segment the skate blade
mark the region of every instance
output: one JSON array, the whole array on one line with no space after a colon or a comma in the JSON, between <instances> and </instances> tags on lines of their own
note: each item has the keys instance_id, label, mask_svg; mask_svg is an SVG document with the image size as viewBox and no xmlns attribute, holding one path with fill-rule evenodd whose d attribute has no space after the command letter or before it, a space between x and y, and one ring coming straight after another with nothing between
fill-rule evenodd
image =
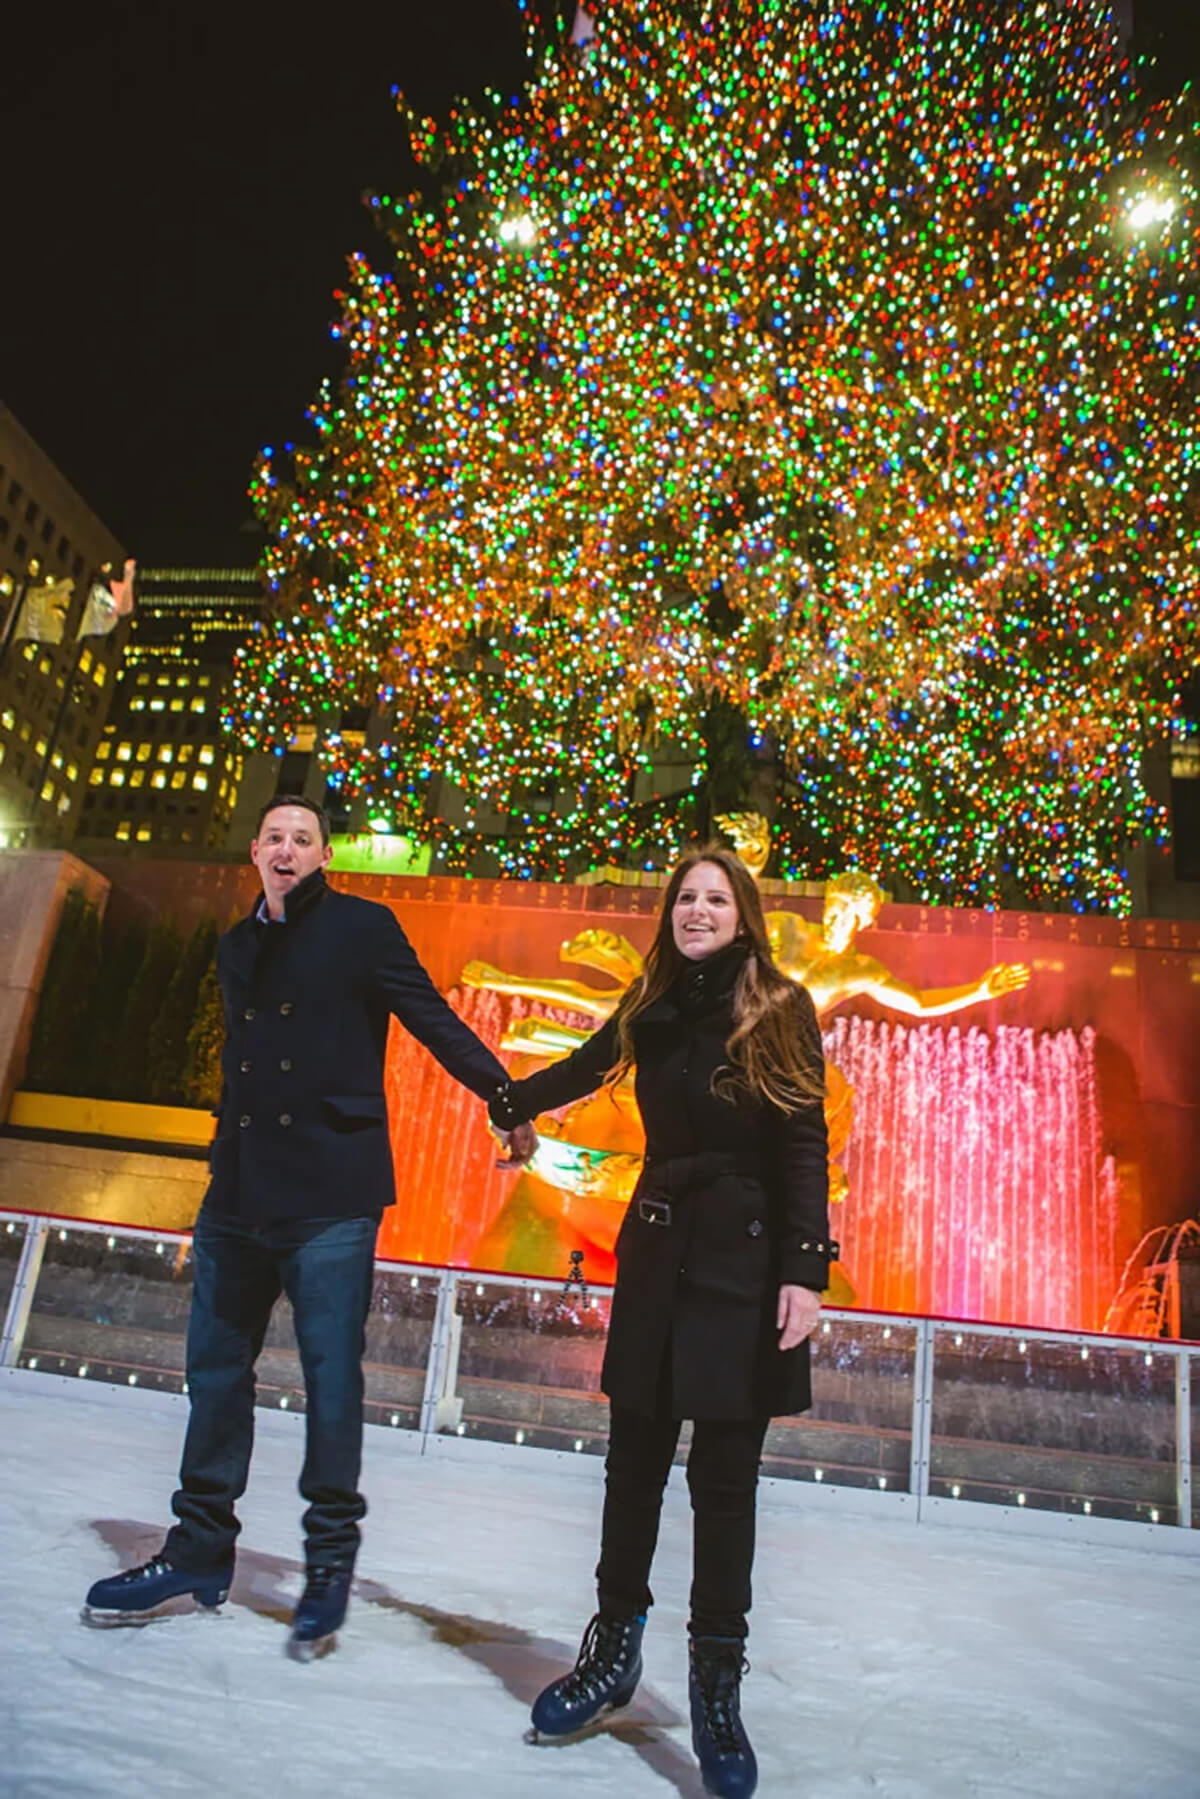
<instances>
[{"instance_id":1,"label":"skate blade","mask_svg":"<svg viewBox=\"0 0 1200 1799\"><path fill-rule=\"evenodd\" d=\"M80 1621L90 1628L102 1629L125 1628L139 1628L156 1623L195 1614L219 1617L224 1615L219 1609L228 1595L224 1593L215 1605L206 1605L197 1600L187 1603L187 1596L181 1596L165 1601L157 1607L139 1611L102 1610L85 1604L80 1611Z\"/></svg>"},{"instance_id":2,"label":"skate blade","mask_svg":"<svg viewBox=\"0 0 1200 1799\"><path fill-rule=\"evenodd\" d=\"M529 1746L554 1747L576 1744L602 1733L612 1718L626 1710L625 1706L607 1705L588 1722L569 1732L559 1733L548 1733L531 1724L523 1734L523 1742Z\"/></svg>"},{"instance_id":3,"label":"skate blade","mask_svg":"<svg viewBox=\"0 0 1200 1799\"><path fill-rule=\"evenodd\" d=\"M337 1633L333 1632L326 1636L311 1640L300 1640L293 1637L289 1638L287 1649L289 1658L296 1662L307 1663L322 1659L334 1651L337 1644Z\"/></svg>"}]
</instances>

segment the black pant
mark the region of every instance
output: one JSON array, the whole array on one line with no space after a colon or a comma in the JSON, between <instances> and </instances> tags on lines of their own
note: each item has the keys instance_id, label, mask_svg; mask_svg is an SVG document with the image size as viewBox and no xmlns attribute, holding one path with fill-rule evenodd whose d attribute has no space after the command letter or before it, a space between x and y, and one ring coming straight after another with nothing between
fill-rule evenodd
<instances>
[{"instance_id":1,"label":"black pant","mask_svg":"<svg viewBox=\"0 0 1200 1799\"><path fill-rule=\"evenodd\" d=\"M191 1407L178 1489L171 1504L178 1521L166 1537L165 1554L181 1570L202 1571L229 1563L240 1527L233 1510L247 1483L254 1431L255 1366L275 1302L284 1291L291 1302L306 1391L306 1450L299 1486L309 1505L304 1518L308 1566L353 1567L366 1503L357 1490L361 1466L365 1324L372 1292L377 1217L301 1220L254 1226L233 1215L204 1209L198 1218L193 1240L194 1284L187 1344L187 1380Z\"/></svg>"},{"instance_id":2,"label":"black pant","mask_svg":"<svg viewBox=\"0 0 1200 1799\"><path fill-rule=\"evenodd\" d=\"M754 1553L756 1487L767 1418L743 1421L696 1421L689 1453L687 1476L693 1514L693 1570L689 1628L692 1636L746 1637L751 1598L751 1573ZM600 1609L624 1617L643 1613L652 1602L648 1581L658 1534L662 1498L682 1423L667 1417L649 1418L613 1405L607 1459L601 1554L596 1572Z\"/></svg>"}]
</instances>

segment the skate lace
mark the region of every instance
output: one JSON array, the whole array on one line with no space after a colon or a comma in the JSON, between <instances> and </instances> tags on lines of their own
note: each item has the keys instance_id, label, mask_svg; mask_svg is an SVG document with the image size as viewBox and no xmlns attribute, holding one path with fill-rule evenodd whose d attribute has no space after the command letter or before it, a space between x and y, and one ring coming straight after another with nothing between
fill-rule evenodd
<instances>
[{"instance_id":1,"label":"skate lace","mask_svg":"<svg viewBox=\"0 0 1200 1799\"><path fill-rule=\"evenodd\" d=\"M620 1622L603 1618L597 1613L592 1619L585 1632L574 1669L564 1678L560 1690L561 1698L573 1702L588 1693L597 1679L605 1670L605 1664L611 1664L621 1649L627 1626Z\"/></svg>"},{"instance_id":2,"label":"skate lace","mask_svg":"<svg viewBox=\"0 0 1200 1799\"><path fill-rule=\"evenodd\" d=\"M337 1568L324 1566L316 1566L307 1570L305 1582L305 1597L322 1596L343 1576L343 1571Z\"/></svg>"},{"instance_id":3,"label":"skate lace","mask_svg":"<svg viewBox=\"0 0 1200 1799\"><path fill-rule=\"evenodd\" d=\"M175 1572L171 1564L161 1556L152 1558L143 1564L123 1572L120 1577L121 1584L131 1584L139 1581Z\"/></svg>"},{"instance_id":4,"label":"skate lace","mask_svg":"<svg viewBox=\"0 0 1200 1799\"><path fill-rule=\"evenodd\" d=\"M740 1721L737 1706L740 1676L749 1671L749 1661L740 1658L737 1662L722 1663L714 1667L700 1667L699 1681L704 1710L705 1729L712 1738L718 1754L726 1756L742 1753L743 1745L739 1727Z\"/></svg>"}]
</instances>

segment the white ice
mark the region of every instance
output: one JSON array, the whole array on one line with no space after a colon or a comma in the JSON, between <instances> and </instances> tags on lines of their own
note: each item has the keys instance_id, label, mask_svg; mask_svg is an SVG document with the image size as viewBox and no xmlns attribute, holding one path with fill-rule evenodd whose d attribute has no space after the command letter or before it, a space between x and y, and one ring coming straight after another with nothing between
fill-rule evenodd
<instances>
[{"instance_id":1,"label":"white ice","mask_svg":"<svg viewBox=\"0 0 1200 1799\"><path fill-rule=\"evenodd\" d=\"M308 1666L285 1659L285 1623L298 1589L300 1419L261 1413L237 1582L221 1616L187 1614L142 1629L88 1630L77 1617L88 1584L158 1546L177 1461L184 1406L162 1395L112 1394L25 1372L0 1379L0 1784L4 1799L125 1799L203 1795L218 1799L400 1799L411 1794L453 1799L700 1797L686 1722L685 1609L690 1551L686 1492L668 1492L641 1691L621 1720L589 1740L552 1749L522 1743L529 1699L572 1658L591 1607L600 1483L533 1453L417 1456L398 1431L370 1428L365 1483L371 1504L356 1596L336 1654ZM1189 1558L798 1508L767 1493L762 1509L745 1713L760 1758L763 1799L1196 1799L1200 1794L1200 1564Z\"/></svg>"}]
</instances>

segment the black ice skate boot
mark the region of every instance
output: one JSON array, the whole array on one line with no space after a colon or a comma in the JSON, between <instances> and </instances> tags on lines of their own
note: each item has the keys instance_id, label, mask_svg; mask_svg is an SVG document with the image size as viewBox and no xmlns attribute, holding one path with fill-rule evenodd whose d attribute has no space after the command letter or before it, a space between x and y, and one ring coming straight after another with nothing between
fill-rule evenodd
<instances>
[{"instance_id":1,"label":"black ice skate boot","mask_svg":"<svg viewBox=\"0 0 1200 1799\"><path fill-rule=\"evenodd\" d=\"M294 1615L288 1648L293 1660L310 1661L329 1653L335 1646L337 1633L345 1619L353 1571L349 1569L315 1566L308 1570L305 1588Z\"/></svg>"},{"instance_id":2,"label":"black ice skate boot","mask_svg":"<svg viewBox=\"0 0 1200 1799\"><path fill-rule=\"evenodd\" d=\"M719 1799L749 1799L757 1787L757 1762L740 1717L740 1678L747 1665L744 1660L744 1643L741 1638L697 1637L690 1639L689 1692L694 1750L700 1765L705 1790Z\"/></svg>"},{"instance_id":3,"label":"black ice skate boot","mask_svg":"<svg viewBox=\"0 0 1200 1799\"><path fill-rule=\"evenodd\" d=\"M646 1617L616 1618L597 1612L586 1629L574 1669L544 1689L532 1706L532 1727L526 1739L535 1743L539 1737L563 1737L577 1732L606 1713L629 1704L642 1674L641 1644Z\"/></svg>"},{"instance_id":4,"label":"black ice skate boot","mask_svg":"<svg viewBox=\"0 0 1200 1799\"><path fill-rule=\"evenodd\" d=\"M92 1626L141 1625L171 1614L166 1609L175 1599L192 1597L199 1609L215 1611L226 1599L233 1575L232 1562L216 1570L201 1572L178 1570L161 1554L146 1563L93 1583L81 1612L81 1620Z\"/></svg>"}]
</instances>

